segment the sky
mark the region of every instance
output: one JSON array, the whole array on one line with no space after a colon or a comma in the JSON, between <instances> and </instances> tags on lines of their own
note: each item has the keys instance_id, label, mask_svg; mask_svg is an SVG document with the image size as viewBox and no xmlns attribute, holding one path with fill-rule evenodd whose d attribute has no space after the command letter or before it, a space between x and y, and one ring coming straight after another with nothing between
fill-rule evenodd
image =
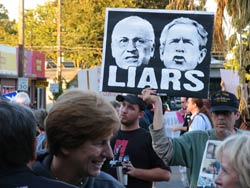
<instances>
[{"instance_id":1,"label":"sky","mask_svg":"<svg viewBox=\"0 0 250 188\"><path fill-rule=\"evenodd\" d=\"M4 5L4 7L8 10L9 14L8 14L10 19L12 20L14 19L18 20L18 14L19 0L0 0L0 3ZM43 5L44 3L45 2L49 0L24 0L24 9L35 9L37 5Z\"/></svg>"}]
</instances>

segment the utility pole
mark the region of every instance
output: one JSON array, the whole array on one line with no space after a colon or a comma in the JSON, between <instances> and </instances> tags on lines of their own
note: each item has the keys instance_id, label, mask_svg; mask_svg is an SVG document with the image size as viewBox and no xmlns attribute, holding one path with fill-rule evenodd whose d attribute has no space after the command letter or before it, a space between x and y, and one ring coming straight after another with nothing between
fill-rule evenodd
<instances>
[{"instance_id":1,"label":"utility pole","mask_svg":"<svg viewBox=\"0 0 250 188\"><path fill-rule=\"evenodd\" d=\"M58 0L57 15L57 82L59 85L59 96L62 91L62 57L61 40L61 28L62 16L62 12L61 8L62 4L62 0Z\"/></svg>"},{"instance_id":2,"label":"utility pole","mask_svg":"<svg viewBox=\"0 0 250 188\"><path fill-rule=\"evenodd\" d=\"M19 13L18 20L19 18L18 25L18 53L19 51L18 58L18 77L23 77L24 70L24 0L20 0L19 3Z\"/></svg>"}]
</instances>

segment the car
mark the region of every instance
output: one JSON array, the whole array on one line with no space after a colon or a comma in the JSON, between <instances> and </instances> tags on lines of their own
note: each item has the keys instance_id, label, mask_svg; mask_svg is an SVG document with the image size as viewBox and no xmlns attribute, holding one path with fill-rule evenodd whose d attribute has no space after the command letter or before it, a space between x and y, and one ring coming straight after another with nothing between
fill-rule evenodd
<instances>
[{"instance_id":1,"label":"car","mask_svg":"<svg viewBox=\"0 0 250 188\"><path fill-rule=\"evenodd\" d=\"M58 66L52 61L45 61L46 69L55 68Z\"/></svg>"},{"instance_id":2,"label":"car","mask_svg":"<svg viewBox=\"0 0 250 188\"><path fill-rule=\"evenodd\" d=\"M171 99L170 104L170 108L173 110L177 110L181 108L182 107L180 97L173 97L175 98Z\"/></svg>"},{"instance_id":3,"label":"car","mask_svg":"<svg viewBox=\"0 0 250 188\"><path fill-rule=\"evenodd\" d=\"M65 68L75 68L75 66L73 62L69 61L64 61L66 62L62 62L62 66Z\"/></svg>"}]
</instances>

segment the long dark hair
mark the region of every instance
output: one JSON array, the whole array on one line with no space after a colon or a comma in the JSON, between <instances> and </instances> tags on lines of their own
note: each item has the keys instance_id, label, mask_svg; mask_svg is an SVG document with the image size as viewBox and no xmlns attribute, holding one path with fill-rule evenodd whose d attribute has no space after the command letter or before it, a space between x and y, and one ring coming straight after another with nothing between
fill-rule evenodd
<instances>
[{"instance_id":1,"label":"long dark hair","mask_svg":"<svg viewBox=\"0 0 250 188\"><path fill-rule=\"evenodd\" d=\"M212 117L211 119L211 114L205 105L203 99L199 98L191 98L192 102L195 104L196 104L199 109L199 113L201 113L205 114L208 118L210 122L212 127L214 127L213 124ZM191 120L190 123L192 123Z\"/></svg>"}]
</instances>

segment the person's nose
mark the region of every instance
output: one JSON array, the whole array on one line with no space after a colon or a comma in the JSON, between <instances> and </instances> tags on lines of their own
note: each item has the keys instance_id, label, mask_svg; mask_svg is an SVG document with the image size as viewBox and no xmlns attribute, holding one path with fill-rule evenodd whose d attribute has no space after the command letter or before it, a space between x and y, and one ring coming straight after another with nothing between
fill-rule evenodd
<instances>
[{"instance_id":1,"label":"person's nose","mask_svg":"<svg viewBox=\"0 0 250 188\"><path fill-rule=\"evenodd\" d=\"M221 113L217 114L217 119L220 120L224 120L225 118L225 114Z\"/></svg>"},{"instance_id":2,"label":"person's nose","mask_svg":"<svg viewBox=\"0 0 250 188\"><path fill-rule=\"evenodd\" d=\"M184 53L184 44L182 39L180 39L176 45L176 52L183 53Z\"/></svg>"},{"instance_id":3,"label":"person's nose","mask_svg":"<svg viewBox=\"0 0 250 188\"><path fill-rule=\"evenodd\" d=\"M221 175L221 172L219 172L219 173L215 180L216 187L221 187L222 186L221 177L220 179Z\"/></svg>"},{"instance_id":4,"label":"person's nose","mask_svg":"<svg viewBox=\"0 0 250 188\"><path fill-rule=\"evenodd\" d=\"M112 159L113 157L113 153L112 149L109 142L108 144L107 142L107 144L104 149L103 154L103 156L107 159Z\"/></svg>"},{"instance_id":5,"label":"person's nose","mask_svg":"<svg viewBox=\"0 0 250 188\"><path fill-rule=\"evenodd\" d=\"M136 49L136 42L132 40L129 40L128 43L127 47L127 51L135 51Z\"/></svg>"},{"instance_id":6,"label":"person's nose","mask_svg":"<svg viewBox=\"0 0 250 188\"><path fill-rule=\"evenodd\" d=\"M122 106L120 109L120 113L126 113L127 111L127 107L126 106Z\"/></svg>"}]
</instances>

